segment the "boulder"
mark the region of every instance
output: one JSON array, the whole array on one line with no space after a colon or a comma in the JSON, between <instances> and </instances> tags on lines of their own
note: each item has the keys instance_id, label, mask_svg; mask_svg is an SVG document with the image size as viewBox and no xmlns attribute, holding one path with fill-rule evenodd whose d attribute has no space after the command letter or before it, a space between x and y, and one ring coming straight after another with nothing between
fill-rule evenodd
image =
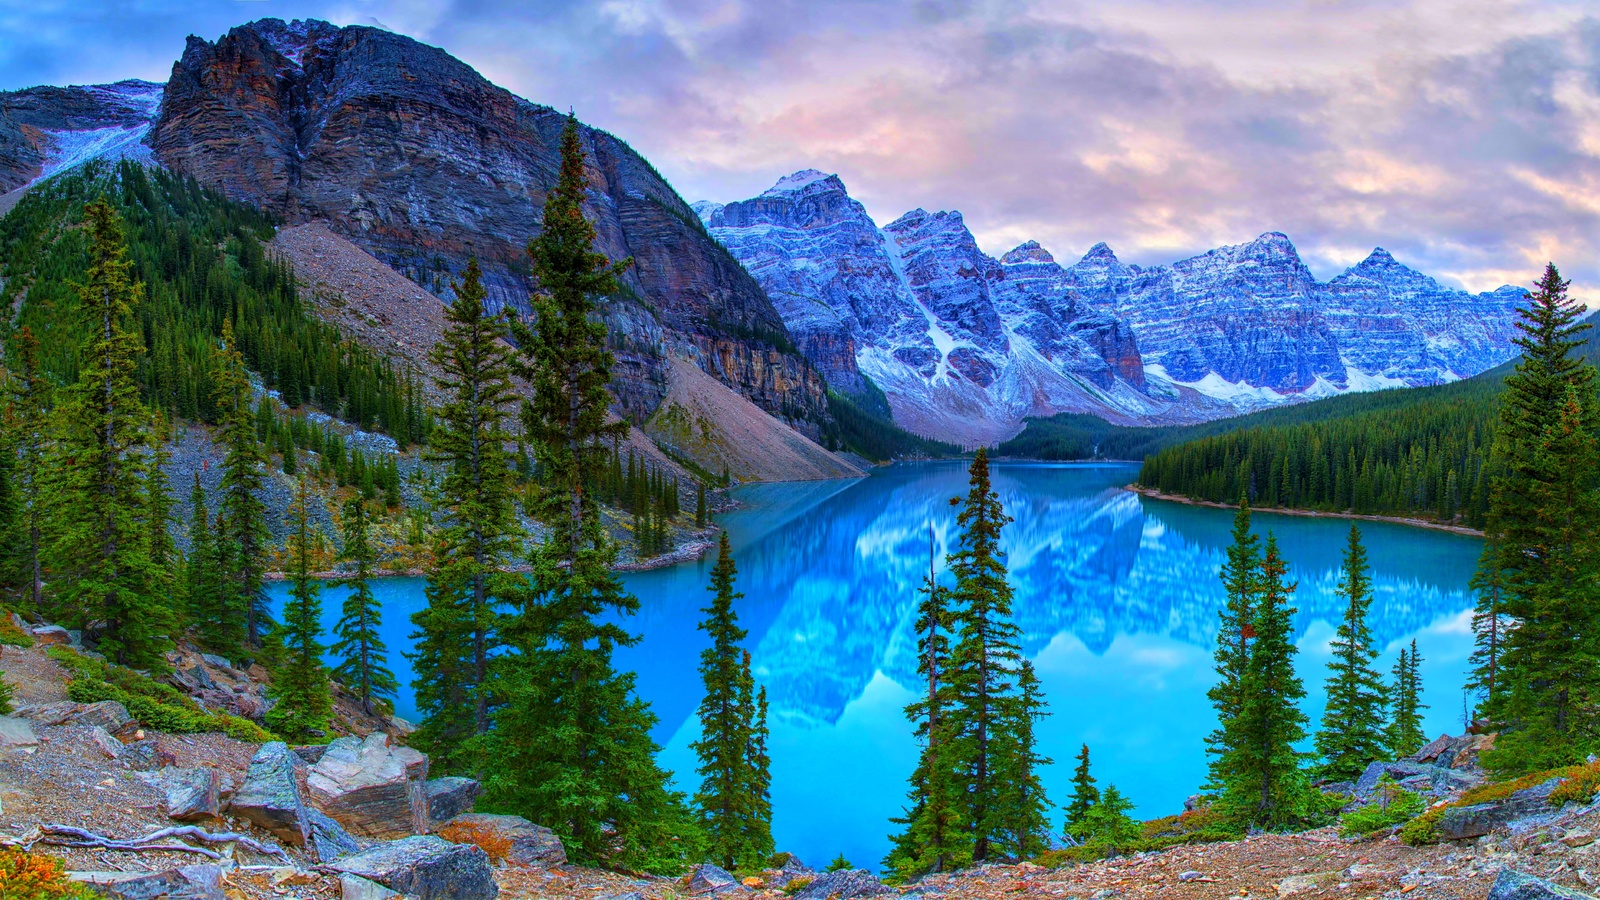
<instances>
[{"instance_id":1,"label":"boulder","mask_svg":"<svg viewBox=\"0 0 1600 900\"><path fill-rule=\"evenodd\" d=\"M339 738L331 743L308 772L307 783L312 804L339 822L352 833L386 839L426 833L430 830L427 795L424 781L427 765L425 756L409 748L390 747L386 733L376 732L363 740L352 737Z\"/></svg>"},{"instance_id":2,"label":"boulder","mask_svg":"<svg viewBox=\"0 0 1600 900\"><path fill-rule=\"evenodd\" d=\"M328 745L313 745L297 746L292 748L295 754L308 765L316 765L326 753Z\"/></svg>"},{"instance_id":3,"label":"boulder","mask_svg":"<svg viewBox=\"0 0 1600 900\"><path fill-rule=\"evenodd\" d=\"M391 890L423 900L494 900L498 891L489 857L481 848L467 844L454 844L436 836L422 835L379 844L333 863L331 869L375 882Z\"/></svg>"},{"instance_id":4,"label":"boulder","mask_svg":"<svg viewBox=\"0 0 1600 900\"><path fill-rule=\"evenodd\" d=\"M522 866L549 866L563 864L566 860L564 847L559 838L549 829L518 816L470 813L454 817L437 829L440 836L455 843L472 844L481 848L494 860Z\"/></svg>"},{"instance_id":5,"label":"boulder","mask_svg":"<svg viewBox=\"0 0 1600 900\"><path fill-rule=\"evenodd\" d=\"M347 873L343 873L340 877L341 900L389 900L402 897L400 894L378 883L365 878Z\"/></svg>"},{"instance_id":6,"label":"boulder","mask_svg":"<svg viewBox=\"0 0 1600 900\"><path fill-rule=\"evenodd\" d=\"M124 745L105 729L99 726L89 726L87 740L102 754L108 759L117 759L121 757L124 751Z\"/></svg>"},{"instance_id":7,"label":"boulder","mask_svg":"<svg viewBox=\"0 0 1600 900\"><path fill-rule=\"evenodd\" d=\"M36 646L45 647L60 645L65 646L75 644L71 634L66 628L55 625L41 625L33 628L32 633Z\"/></svg>"},{"instance_id":8,"label":"boulder","mask_svg":"<svg viewBox=\"0 0 1600 900\"><path fill-rule=\"evenodd\" d=\"M730 873L716 865L702 864L694 868L683 880L685 893L691 896L701 896L731 893L748 893L745 887Z\"/></svg>"},{"instance_id":9,"label":"boulder","mask_svg":"<svg viewBox=\"0 0 1600 900\"><path fill-rule=\"evenodd\" d=\"M222 887L222 871L217 865L192 865L151 874L128 877L120 874L96 873L83 879L103 895L120 900L227 900Z\"/></svg>"},{"instance_id":10,"label":"boulder","mask_svg":"<svg viewBox=\"0 0 1600 900\"><path fill-rule=\"evenodd\" d=\"M222 670L228 674L237 677L239 673L235 669L231 661L218 655L207 653L201 653L200 658L209 665Z\"/></svg>"},{"instance_id":11,"label":"boulder","mask_svg":"<svg viewBox=\"0 0 1600 900\"><path fill-rule=\"evenodd\" d=\"M1447 807L1441 813L1434 829L1443 840L1458 840L1481 836L1522 817L1549 811L1548 796L1561 781L1557 778L1552 778L1540 784L1515 792L1505 799L1462 807Z\"/></svg>"},{"instance_id":12,"label":"boulder","mask_svg":"<svg viewBox=\"0 0 1600 900\"><path fill-rule=\"evenodd\" d=\"M219 818L221 813L220 790L220 774L215 768L180 768L168 767L161 770L169 818L182 822L203 822Z\"/></svg>"},{"instance_id":13,"label":"boulder","mask_svg":"<svg viewBox=\"0 0 1600 900\"><path fill-rule=\"evenodd\" d=\"M303 847L309 837L310 829L306 808L300 793L296 777L297 758L284 742L270 742L261 747L252 760L243 783L230 800L228 811L246 819L271 832L288 843Z\"/></svg>"},{"instance_id":14,"label":"boulder","mask_svg":"<svg viewBox=\"0 0 1600 900\"><path fill-rule=\"evenodd\" d=\"M1509 868L1502 868L1498 874L1485 900L1597 900L1593 894L1564 887L1536 877L1513 871Z\"/></svg>"},{"instance_id":15,"label":"boulder","mask_svg":"<svg viewBox=\"0 0 1600 900\"><path fill-rule=\"evenodd\" d=\"M875 897L893 893L892 889L885 886L869 872L857 869L828 872L814 878L804 889L793 895L793 900L853 900L857 898Z\"/></svg>"},{"instance_id":16,"label":"boulder","mask_svg":"<svg viewBox=\"0 0 1600 900\"><path fill-rule=\"evenodd\" d=\"M327 864L361 851L362 845L354 838L335 820L315 809L308 807L306 813L309 827L308 845L313 851L318 861Z\"/></svg>"},{"instance_id":17,"label":"boulder","mask_svg":"<svg viewBox=\"0 0 1600 900\"><path fill-rule=\"evenodd\" d=\"M449 776L428 780L425 785L430 820L436 826L465 813L471 812L476 798L481 791L481 784L476 780L462 777Z\"/></svg>"},{"instance_id":18,"label":"boulder","mask_svg":"<svg viewBox=\"0 0 1600 900\"><path fill-rule=\"evenodd\" d=\"M797 877L810 876L815 874L814 870L807 866L794 854L788 853L778 871L780 876L780 882L784 883Z\"/></svg>"},{"instance_id":19,"label":"boulder","mask_svg":"<svg viewBox=\"0 0 1600 900\"><path fill-rule=\"evenodd\" d=\"M37 746L38 741L30 724L22 719L4 716L0 716L0 749Z\"/></svg>"},{"instance_id":20,"label":"boulder","mask_svg":"<svg viewBox=\"0 0 1600 900\"><path fill-rule=\"evenodd\" d=\"M25 706L18 709L15 715L41 725L55 726L74 725L99 726L114 734L120 733L132 727L135 721L121 702L108 700L85 704L66 701Z\"/></svg>"}]
</instances>

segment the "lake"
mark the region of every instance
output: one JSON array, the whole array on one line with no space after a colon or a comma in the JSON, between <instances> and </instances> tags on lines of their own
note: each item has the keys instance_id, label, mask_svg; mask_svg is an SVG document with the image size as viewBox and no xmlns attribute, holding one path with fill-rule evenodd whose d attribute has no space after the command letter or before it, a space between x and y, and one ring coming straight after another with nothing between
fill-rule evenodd
<instances>
[{"instance_id":1,"label":"lake","mask_svg":"<svg viewBox=\"0 0 1600 900\"><path fill-rule=\"evenodd\" d=\"M719 518L731 537L744 599L738 607L757 677L771 697L774 830L778 846L818 865L842 853L854 863L875 868L888 848L889 818L899 814L918 750L902 711L916 687L913 623L917 587L927 569L930 528L939 562L956 538L952 498L966 493L966 471L958 461L892 465L860 480L756 485L735 489L741 508ZM1203 737L1215 726L1208 700L1213 639L1223 591L1216 576L1229 540L1232 512L1148 499L1120 489L1137 475L1133 464L996 463L993 483L1014 521L1003 533L1025 653L1034 663L1052 714L1037 728L1043 751L1056 761L1043 775L1053 801L1067 800L1073 755L1087 742L1100 784L1115 782L1149 819L1179 811L1204 778ZM1371 624L1385 651L1378 663L1386 673L1401 645L1418 640L1428 735L1461 731L1472 600L1466 587L1482 544L1476 538L1386 523L1362 522L1375 590ZM639 689L661 719L654 734L682 790L694 790L698 652L708 643L697 629L712 561L626 575L642 607L632 626L644 639L616 659L639 673ZM1275 533L1294 580L1299 660L1313 726L1320 716L1327 650L1341 606L1335 593L1348 520L1257 514L1255 531ZM421 579L395 578L377 583L394 670L406 682L409 615L424 604ZM331 628L343 591L324 591L326 620ZM397 711L413 717L415 705L404 695ZM270 588L276 606L288 588L278 582Z\"/></svg>"}]
</instances>

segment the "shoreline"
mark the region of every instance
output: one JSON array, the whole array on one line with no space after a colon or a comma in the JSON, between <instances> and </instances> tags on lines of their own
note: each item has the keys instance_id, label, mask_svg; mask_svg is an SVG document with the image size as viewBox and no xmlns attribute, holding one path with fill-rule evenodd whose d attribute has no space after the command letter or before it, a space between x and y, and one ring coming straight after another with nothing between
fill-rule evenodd
<instances>
[{"instance_id":1,"label":"shoreline","mask_svg":"<svg viewBox=\"0 0 1600 900\"><path fill-rule=\"evenodd\" d=\"M1417 518L1309 510L1278 507L1261 507L1251 506L1251 512L1315 518L1332 518L1353 520L1383 522L1447 532L1472 537L1485 537L1482 531L1463 526L1451 525ZM1204 500L1198 500L1180 495L1166 494L1154 489L1130 483L1121 489L1147 498L1189 505L1231 510L1236 510L1238 505Z\"/></svg>"}]
</instances>

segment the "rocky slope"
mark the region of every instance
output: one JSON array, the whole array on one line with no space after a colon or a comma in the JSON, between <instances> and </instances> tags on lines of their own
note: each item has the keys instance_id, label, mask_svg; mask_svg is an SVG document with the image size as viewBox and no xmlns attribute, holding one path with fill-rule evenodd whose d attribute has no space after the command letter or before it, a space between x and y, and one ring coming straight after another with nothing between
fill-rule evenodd
<instances>
[{"instance_id":1,"label":"rocky slope","mask_svg":"<svg viewBox=\"0 0 1600 900\"><path fill-rule=\"evenodd\" d=\"M711 230L765 287L809 358L841 386L866 376L884 390L898 424L925 435L976 442L1014 434L1024 416L1087 411L1121 424L1194 421L1346 391L1431 384L1468 377L1511 358L1514 311L1524 292L1511 286L1477 296L1448 288L1394 260L1382 249L1327 283L1316 280L1286 236L1274 233L1163 267L1125 266L1104 243L1067 268L1036 242L1026 242L997 259L982 253L959 213L915 210L879 229L837 177L807 169L784 178L757 198L731 203L694 205Z\"/></svg>"}]
</instances>

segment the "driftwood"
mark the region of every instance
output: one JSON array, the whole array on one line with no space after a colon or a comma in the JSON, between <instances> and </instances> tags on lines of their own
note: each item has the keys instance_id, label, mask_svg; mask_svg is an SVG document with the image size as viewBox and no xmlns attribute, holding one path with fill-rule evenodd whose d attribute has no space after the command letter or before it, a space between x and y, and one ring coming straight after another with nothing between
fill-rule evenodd
<instances>
[{"instance_id":1,"label":"driftwood","mask_svg":"<svg viewBox=\"0 0 1600 900\"><path fill-rule=\"evenodd\" d=\"M0 844L28 850L36 843L79 848L90 847L111 850L136 852L153 851L185 852L203 855L213 859L222 859L221 853L181 842L157 843L169 838L188 838L205 843L238 843L256 852L288 860L282 848L261 843L245 835L234 832L212 833L193 825L167 827L137 838L123 840L110 838L77 827L53 823L37 825L19 838L0 837Z\"/></svg>"}]
</instances>

